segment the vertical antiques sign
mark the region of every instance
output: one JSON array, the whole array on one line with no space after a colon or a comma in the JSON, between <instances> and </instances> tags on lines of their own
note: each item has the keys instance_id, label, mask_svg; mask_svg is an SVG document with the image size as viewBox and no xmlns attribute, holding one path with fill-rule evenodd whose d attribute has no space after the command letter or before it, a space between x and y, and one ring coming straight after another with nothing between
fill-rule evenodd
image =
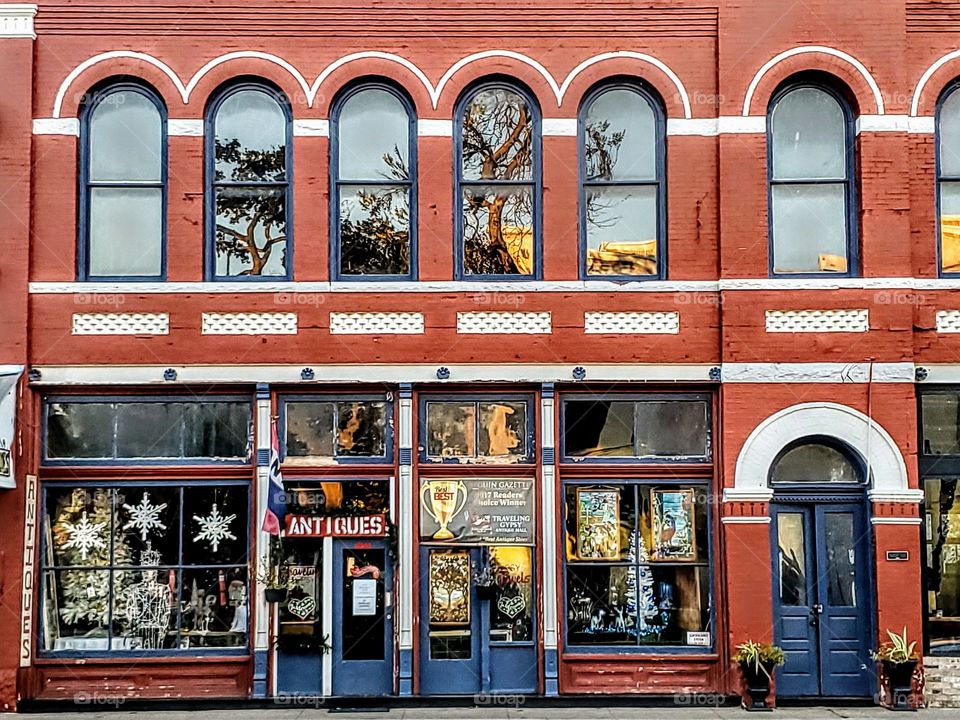
<instances>
[{"instance_id":1,"label":"vertical antiques sign","mask_svg":"<svg viewBox=\"0 0 960 720\"><path fill-rule=\"evenodd\" d=\"M421 539L426 542L444 542L452 544L494 545L499 544L533 544L535 517L533 479L487 479L465 478L461 479L434 479L422 481L420 491L420 513Z\"/></svg>"},{"instance_id":2,"label":"vertical antiques sign","mask_svg":"<svg viewBox=\"0 0 960 720\"><path fill-rule=\"evenodd\" d=\"M32 631L34 614L34 591L36 583L35 568L35 556L37 545L37 475L26 475L25 482L24 552L23 557L22 586L20 661L20 667L29 667L32 660Z\"/></svg>"}]
</instances>

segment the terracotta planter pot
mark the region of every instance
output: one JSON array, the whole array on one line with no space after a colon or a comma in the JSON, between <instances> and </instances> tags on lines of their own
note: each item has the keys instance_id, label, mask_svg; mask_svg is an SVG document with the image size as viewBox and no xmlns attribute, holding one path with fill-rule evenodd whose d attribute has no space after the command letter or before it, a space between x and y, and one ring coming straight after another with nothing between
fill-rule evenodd
<instances>
[{"instance_id":1,"label":"terracotta planter pot","mask_svg":"<svg viewBox=\"0 0 960 720\"><path fill-rule=\"evenodd\" d=\"M771 677L774 669L772 665L763 664L758 672L755 666L749 663L741 663L740 668L746 683L749 702L743 702L742 707L748 711L770 712L772 708L768 707L766 701L770 694Z\"/></svg>"}]
</instances>

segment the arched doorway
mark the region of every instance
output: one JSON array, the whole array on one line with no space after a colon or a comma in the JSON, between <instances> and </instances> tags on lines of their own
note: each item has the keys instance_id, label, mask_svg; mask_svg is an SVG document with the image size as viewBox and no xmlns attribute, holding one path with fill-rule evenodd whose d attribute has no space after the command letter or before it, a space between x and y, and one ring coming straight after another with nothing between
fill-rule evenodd
<instances>
[{"instance_id":1,"label":"arched doorway","mask_svg":"<svg viewBox=\"0 0 960 720\"><path fill-rule=\"evenodd\" d=\"M770 465L768 483L773 492L770 508L773 569L774 637L786 653L786 664L777 671L777 692L782 697L826 696L835 697L863 697L872 694L874 675L869 653L873 645L872 546L866 498L867 466L855 450L837 439L824 436L806 436L785 446Z\"/></svg>"}]
</instances>

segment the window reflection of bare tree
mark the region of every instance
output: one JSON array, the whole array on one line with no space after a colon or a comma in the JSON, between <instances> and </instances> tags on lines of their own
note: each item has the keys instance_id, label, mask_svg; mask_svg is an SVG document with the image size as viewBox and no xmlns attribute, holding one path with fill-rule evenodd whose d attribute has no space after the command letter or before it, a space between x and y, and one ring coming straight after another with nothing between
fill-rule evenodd
<instances>
[{"instance_id":1,"label":"window reflection of bare tree","mask_svg":"<svg viewBox=\"0 0 960 720\"><path fill-rule=\"evenodd\" d=\"M410 267L410 223L409 190L406 184L391 185L385 184L358 188L353 202L341 192L340 204L341 220L340 234L341 252L341 272L345 274L407 274ZM395 145L391 153L385 153L382 157L387 172L380 172L383 179L408 184L410 173L400 148Z\"/></svg>"},{"instance_id":2,"label":"window reflection of bare tree","mask_svg":"<svg viewBox=\"0 0 960 720\"><path fill-rule=\"evenodd\" d=\"M491 88L480 92L472 99L464 115L462 129L462 172L465 183L463 205L463 245L464 271L470 274L531 274L533 264L533 146L531 111L521 96L506 89Z\"/></svg>"},{"instance_id":3,"label":"window reflection of bare tree","mask_svg":"<svg viewBox=\"0 0 960 720\"><path fill-rule=\"evenodd\" d=\"M216 181L233 184L218 189L216 200L217 216L215 246L217 255L235 259L250 266L235 275L262 275L276 245L281 247L281 265L285 267L286 228L285 189L281 186L275 187L263 186L264 182L284 183L285 159L286 148L282 145L268 150L243 149L239 140L234 138L228 141L216 140ZM226 176L223 168L229 168L230 176ZM257 237L262 233L262 240Z\"/></svg>"}]
</instances>

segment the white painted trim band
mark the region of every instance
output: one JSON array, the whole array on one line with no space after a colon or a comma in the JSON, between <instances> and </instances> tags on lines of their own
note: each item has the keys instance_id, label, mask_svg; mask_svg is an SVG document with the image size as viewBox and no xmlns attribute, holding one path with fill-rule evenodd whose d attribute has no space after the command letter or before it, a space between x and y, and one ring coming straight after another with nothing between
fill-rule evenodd
<instances>
[{"instance_id":1,"label":"white painted trim band","mask_svg":"<svg viewBox=\"0 0 960 720\"><path fill-rule=\"evenodd\" d=\"M720 518L723 524L770 524L772 519L768 516L728 516Z\"/></svg>"},{"instance_id":2,"label":"white painted trim band","mask_svg":"<svg viewBox=\"0 0 960 720\"><path fill-rule=\"evenodd\" d=\"M79 136L79 120L76 118L35 118L32 123L32 131L33 135L54 135Z\"/></svg>"},{"instance_id":3,"label":"white painted trim band","mask_svg":"<svg viewBox=\"0 0 960 720\"><path fill-rule=\"evenodd\" d=\"M897 525L918 526L922 524L922 518L900 517L872 517L870 521L872 525Z\"/></svg>"},{"instance_id":4,"label":"white painted trim band","mask_svg":"<svg viewBox=\"0 0 960 720\"><path fill-rule=\"evenodd\" d=\"M412 364L314 364L307 359L303 363L283 365L188 365L37 366L42 378L33 385L114 385L137 384L174 385L181 383L284 383L307 384L340 383L438 383L437 371L442 365L449 370L449 383L489 382L573 382L574 364L505 364L489 365L432 363ZM608 382L709 382L710 365L597 364L584 366L587 381ZM311 367L315 372L315 381L305 382L300 378L303 367ZM172 367L178 374L174 384L163 380L164 371Z\"/></svg>"},{"instance_id":5,"label":"white painted trim band","mask_svg":"<svg viewBox=\"0 0 960 720\"><path fill-rule=\"evenodd\" d=\"M34 21L38 8L37 4L0 4L0 38L10 39L21 38L36 39Z\"/></svg>"},{"instance_id":6,"label":"white painted trim band","mask_svg":"<svg viewBox=\"0 0 960 720\"><path fill-rule=\"evenodd\" d=\"M722 383L819 383L860 384L867 383L870 376L870 363L723 363L722 368ZM911 361L897 363L873 363L872 381L876 383L915 383L915 366Z\"/></svg>"},{"instance_id":7,"label":"white painted trim band","mask_svg":"<svg viewBox=\"0 0 960 720\"><path fill-rule=\"evenodd\" d=\"M452 137L453 133L453 121L449 119L419 119L417 122L417 128L418 136L423 137Z\"/></svg>"},{"instance_id":8,"label":"white painted trim band","mask_svg":"<svg viewBox=\"0 0 960 720\"><path fill-rule=\"evenodd\" d=\"M169 136L190 137L203 137L204 133L204 121L201 119L174 119L172 118L167 120L167 131Z\"/></svg>"},{"instance_id":9,"label":"white painted trim band","mask_svg":"<svg viewBox=\"0 0 960 720\"><path fill-rule=\"evenodd\" d=\"M543 136L576 137L578 132L578 122L576 118L542 118L541 131Z\"/></svg>"},{"instance_id":10,"label":"white painted trim band","mask_svg":"<svg viewBox=\"0 0 960 720\"><path fill-rule=\"evenodd\" d=\"M293 122L293 135L296 137L329 137L329 121L325 119L295 119Z\"/></svg>"}]
</instances>

